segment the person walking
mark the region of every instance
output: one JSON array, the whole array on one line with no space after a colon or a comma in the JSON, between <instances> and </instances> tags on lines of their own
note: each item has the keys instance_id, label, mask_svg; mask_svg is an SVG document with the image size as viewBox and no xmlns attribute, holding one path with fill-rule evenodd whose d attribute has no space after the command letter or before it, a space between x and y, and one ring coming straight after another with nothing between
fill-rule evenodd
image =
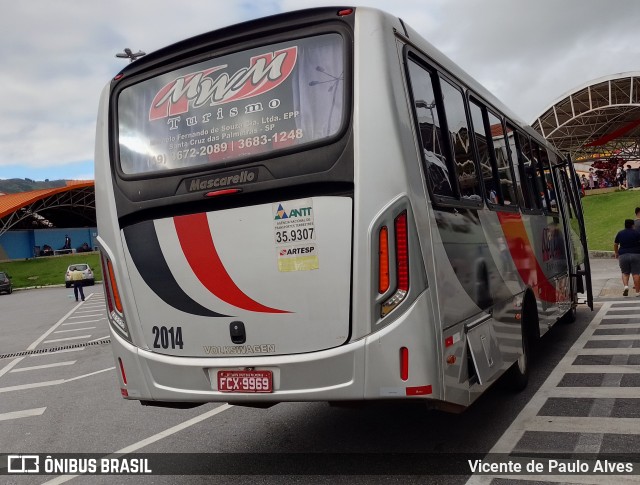
<instances>
[{"instance_id":1,"label":"person walking","mask_svg":"<svg viewBox=\"0 0 640 485\"><path fill-rule=\"evenodd\" d=\"M617 233L614 242L614 255L618 260L622 275L623 288L623 296L628 296L629 290L629 280L632 275L636 296L640 296L640 232L634 230L634 219L626 219L624 223L625 228Z\"/></svg>"},{"instance_id":2,"label":"person walking","mask_svg":"<svg viewBox=\"0 0 640 485\"><path fill-rule=\"evenodd\" d=\"M73 283L74 293L76 302L78 299L80 293L81 300L85 302L85 298L83 290L83 273L76 267L71 273L71 279ZM640 233L637 234L640 236Z\"/></svg>"},{"instance_id":3,"label":"person walking","mask_svg":"<svg viewBox=\"0 0 640 485\"><path fill-rule=\"evenodd\" d=\"M625 182L626 178L626 172L625 172L623 164L622 164L617 167L616 173L616 177L618 184L619 189L624 190L626 190L626 186Z\"/></svg>"}]
</instances>

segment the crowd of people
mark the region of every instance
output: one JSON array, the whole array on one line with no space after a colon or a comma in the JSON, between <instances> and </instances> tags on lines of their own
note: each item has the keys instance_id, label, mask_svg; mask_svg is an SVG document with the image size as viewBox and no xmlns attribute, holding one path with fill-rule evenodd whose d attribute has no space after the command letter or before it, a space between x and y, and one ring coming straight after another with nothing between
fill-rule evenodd
<instances>
[{"instance_id":1,"label":"crowd of people","mask_svg":"<svg viewBox=\"0 0 640 485\"><path fill-rule=\"evenodd\" d=\"M55 254L53 249L49 244L44 244L41 249L37 246L36 249L35 256L51 256ZM74 251L73 250L71 244L71 238L67 235L65 235L64 244L60 249L60 251L66 251L70 253ZM86 241L80 246L74 250L79 253L84 252L88 252L92 251L92 250L88 243Z\"/></svg>"},{"instance_id":2,"label":"crowd of people","mask_svg":"<svg viewBox=\"0 0 640 485\"><path fill-rule=\"evenodd\" d=\"M622 275L623 288L623 296L629 296L629 282L631 277L632 279L636 297L640 297L640 207L635 207L635 219L626 219L624 223L624 228L616 234L614 241L614 255L618 260Z\"/></svg>"},{"instance_id":3,"label":"crowd of people","mask_svg":"<svg viewBox=\"0 0 640 485\"><path fill-rule=\"evenodd\" d=\"M617 166L614 177L609 176L603 171L592 168L589 169L589 176L583 174L580 179L583 191L594 189L613 187L617 187L622 190L628 189L628 172L631 168L630 164L625 167L623 163L622 163Z\"/></svg>"}]
</instances>

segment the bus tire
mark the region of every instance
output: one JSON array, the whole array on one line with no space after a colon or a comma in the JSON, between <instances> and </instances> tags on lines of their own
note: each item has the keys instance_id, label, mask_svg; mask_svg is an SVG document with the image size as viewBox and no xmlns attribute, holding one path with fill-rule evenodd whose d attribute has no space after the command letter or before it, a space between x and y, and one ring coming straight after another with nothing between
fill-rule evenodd
<instances>
[{"instance_id":1,"label":"bus tire","mask_svg":"<svg viewBox=\"0 0 640 485\"><path fill-rule=\"evenodd\" d=\"M534 332L538 327L537 309L534 298L528 297L524 301L522 312L521 325L521 333L523 353L508 370L505 377L507 388L515 392L519 392L525 389L528 383L533 350L535 342L538 332Z\"/></svg>"},{"instance_id":2,"label":"bus tire","mask_svg":"<svg viewBox=\"0 0 640 485\"><path fill-rule=\"evenodd\" d=\"M571 324L575 322L577 318L577 310L576 306L572 305L571 309L561 317L560 321L564 324Z\"/></svg>"}]
</instances>

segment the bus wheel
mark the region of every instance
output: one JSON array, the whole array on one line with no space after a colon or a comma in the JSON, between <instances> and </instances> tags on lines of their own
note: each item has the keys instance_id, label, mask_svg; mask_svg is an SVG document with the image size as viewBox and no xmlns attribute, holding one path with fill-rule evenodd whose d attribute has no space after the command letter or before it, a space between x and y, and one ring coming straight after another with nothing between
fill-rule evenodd
<instances>
[{"instance_id":1,"label":"bus wheel","mask_svg":"<svg viewBox=\"0 0 640 485\"><path fill-rule=\"evenodd\" d=\"M566 324L570 324L575 322L577 318L577 307L572 305L571 309L560 319L561 323Z\"/></svg>"},{"instance_id":2,"label":"bus wheel","mask_svg":"<svg viewBox=\"0 0 640 485\"><path fill-rule=\"evenodd\" d=\"M505 378L506 382L505 383L508 389L518 392L523 390L527 387L529 375L529 363L530 359L529 356L530 350L529 339L524 331L522 333L523 349L523 353L513 365L509 369Z\"/></svg>"},{"instance_id":3,"label":"bus wheel","mask_svg":"<svg viewBox=\"0 0 640 485\"><path fill-rule=\"evenodd\" d=\"M530 362L532 361L532 351L534 342L533 325L538 325L537 318L537 309L535 303L531 303L532 299L526 299L523 307L521 325L521 333L523 353L517 360L508 370L505 377L507 388L517 392L524 390L528 383Z\"/></svg>"}]
</instances>

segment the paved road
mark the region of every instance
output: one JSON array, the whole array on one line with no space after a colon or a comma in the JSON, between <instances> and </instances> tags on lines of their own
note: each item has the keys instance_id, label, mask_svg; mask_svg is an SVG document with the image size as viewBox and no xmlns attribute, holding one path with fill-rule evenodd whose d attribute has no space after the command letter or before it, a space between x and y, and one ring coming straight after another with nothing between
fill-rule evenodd
<instances>
[{"instance_id":1,"label":"paved road","mask_svg":"<svg viewBox=\"0 0 640 485\"><path fill-rule=\"evenodd\" d=\"M515 395L496 386L463 414L453 415L427 410L419 403L380 403L361 409L335 409L323 403L287 403L265 410L210 404L186 411L142 407L136 402L120 399L111 350L106 340L107 330L100 284L87 292L87 301L79 304L69 298L70 289L58 288L15 292L9 297L0 297L0 427L0 455L12 452L33 453L91 452L106 455L117 452L172 453L247 453L258 457L277 452L282 460L281 476L215 476L214 483L465 483L469 477L465 469L458 475L432 477L400 476L389 453L485 453L493 451L597 450L632 445L639 449L640 418L634 414L639 407L633 399L638 386L637 324L632 321L640 300L607 297L604 289L614 289L619 279L615 260L593 260L594 291L599 300L594 313L581 308L576 324L555 326L543 339L544 359L539 359L533 370L528 390ZM390 460L382 469L391 476L294 476L286 474L317 455L298 455L302 453L358 453L367 460L375 453ZM10 483L175 483L177 477L12 477ZM188 476L179 478L183 483L207 483L211 478ZM58 348L58 352L37 352L46 348ZM472 477L487 484L487 477Z\"/></svg>"},{"instance_id":2,"label":"paved road","mask_svg":"<svg viewBox=\"0 0 640 485\"><path fill-rule=\"evenodd\" d=\"M551 373L541 387L493 446L490 452L501 462L516 456L524 465L542 454L562 454L568 457L567 463L575 466L580 459L593 472L596 454L609 454L619 463L630 463L634 470L634 475L601 476L558 473L562 468L557 466L552 473L525 476L512 474L473 476L468 480L467 485L496 484L516 480L520 483L562 483L615 484L640 483L640 364L640 298L622 296L622 284L616 259L592 259L592 274L594 294L598 302L598 310L592 321Z\"/></svg>"}]
</instances>

